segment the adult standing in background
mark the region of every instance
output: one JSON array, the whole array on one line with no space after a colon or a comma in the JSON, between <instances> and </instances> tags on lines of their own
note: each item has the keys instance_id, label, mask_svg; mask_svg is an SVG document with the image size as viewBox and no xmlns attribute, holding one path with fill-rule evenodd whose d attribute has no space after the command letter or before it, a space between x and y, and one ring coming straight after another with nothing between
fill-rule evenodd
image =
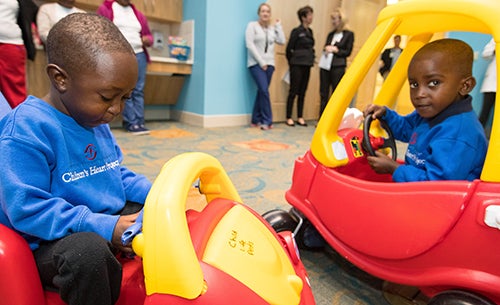
<instances>
[{"instance_id":1,"label":"adult standing in background","mask_svg":"<svg viewBox=\"0 0 500 305\"><path fill-rule=\"evenodd\" d=\"M495 42L493 38L484 46L482 53L483 58L491 60L487 68L480 91L483 93L483 103L481 111L479 117L479 119L483 127L486 127L489 119L491 110L495 102L497 86L497 74L496 65L495 46Z\"/></svg>"},{"instance_id":2,"label":"adult standing in background","mask_svg":"<svg viewBox=\"0 0 500 305\"><path fill-rule=\"evenodd\" d=\"M254 104L251 120L251 125L256 127L259 126L263 131L272 128L272 114L269 87L275 67L274 47L275 43L282 45L285 44L285 36L280 21L276 20L275 26L271 25L271 9L270 5L266 3L259 4L258 12L259 20L248 23L245 34L245 39L247 51L247 66L257 86L257 93Z\"/></svg>"},{"instance_id":3,"label":"adult standing in background","mask_svg":"<svg viewBox=\"0 0 500 305\"><path fill-rule=\"evenodd\" d=\"M36 52L32 34L32 25L35 21L38 7L32 0L0 0L0 90L8 102L11 108L15 107L25 100L27 96L26 79L26 58L34 60Z\"/></svg>"},{"instance_id":4,"label":"adult standing in background","mask_svg":"<svg viewBox=\"0 0 500 305\"><path fill-rule=\"evenodd\" d=\"M384 50L381 56L381 65L379 69L379 71L384 80L388 77L387 76L392 69L394 65L399 57L403 49L400 46L401 40L401 36L396 34L393 38L394 45L392 48L388 48Z\"/></svg>"},{"instance_id":5,"label":"adult standing in background","mask_svg":"<svg viewBox=\"0 0 500 305\"><path fill-rule=\"evenodd\" d=\"M130 0L105 0L103 4L98 8L97 13L111 20L119 29L131 45L136 55L139 70L137 83L129 99L126 100L124 109L122 113L123 119L123 127L129 132L135 135L149 134L149 130L145 127L144 108L144 87L146 76L147 64L150 60L146 47L152 46L153 38L145 16L132 4Z\"/></svg>"},{"instance_id":6,"label":"adult standing in background","mask_svg":"<svg viewBox=\"0 0 500 305\"><path fill-rule=\"evenodd\" d=\"M61 19L66 16L72 13L85 13L85 11L76 7L75 6L75 0L58 0L57 2L41 4L36 18L37 22L38 33L42 42L45 44L49 32L53 25Z\"/></svg>"},{"instance_id":7,"label":"adult standing in background","mask_svg":"<svg viewBox=\"0 0 500 305\"><path fill-rule=\"evenodd\" d=\"M295 126L292 116L293 105L295 97L297 96L297 124L301 126L308 126L303 117L303 112L305 95L310 75L310 69L314 63L314 41L313 32L310 26L313 19L313 10L310 6L306 6L299 9L297 13L299 20L301 24L292 30L286 49L286 56L289 64L290 78L290 86L287 100L286 117L286 124L289 126Z\"/></svg>"},{"instance_id":8,"label":"adult standing in background","mask_svg":"<svg viewBox=\"0 0 500 305\"><path fill-rule=\"evenodd\" d=\"M320 118L328 102L330 95L336 88L345 73L347 64L346 58L350 56L353 48L354 38L354 34L352 31L345 29L346 21L347 23L346 17L342 14L340 10L336 9L330 15L334 29L328 34L323 51L322 57L324 57L325 61L320 60L320 62L324 62L324 64L320 66L320 109L319 116Z\"/></svg>"}]
</instances>

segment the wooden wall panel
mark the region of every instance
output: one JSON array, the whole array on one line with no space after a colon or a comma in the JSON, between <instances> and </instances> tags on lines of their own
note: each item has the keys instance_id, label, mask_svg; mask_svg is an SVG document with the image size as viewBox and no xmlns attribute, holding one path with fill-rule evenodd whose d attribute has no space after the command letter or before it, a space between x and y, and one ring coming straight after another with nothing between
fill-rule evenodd
<instances>
[{"instance_id":1,"label":"wooden wall panel","mask_svg":"<svg viewBox=\"0 0 500 305\"><path fill-rule=\"evenodd\" d=\"M374 28L377 20L378 14L382 8L386 7L386 0L346 0L342 2L342 9L349 18L349 27L355 34L355 41L354 45L353 52L348 62L352 61L359 50L363 45ZM371 68L361 85L355 98L355 106L361 110L364 109L366 105L372 102L376 87L376 83L379 64L377 60Z\"/></svg>"},{"instance_id":2,"label":"wooden wall panel","mask_svg":"<svg viewBox=\"0 0 500 305\"><path fill-rule=\"evenodd\" d=\"M45 51L41 50L37 50L37 53L34 61L27 60L26 74L27 76L27 93L41 98L42 97L49 93L50 85L49 79L46 73L47 60Z\"/></svg>"}]
</instances>

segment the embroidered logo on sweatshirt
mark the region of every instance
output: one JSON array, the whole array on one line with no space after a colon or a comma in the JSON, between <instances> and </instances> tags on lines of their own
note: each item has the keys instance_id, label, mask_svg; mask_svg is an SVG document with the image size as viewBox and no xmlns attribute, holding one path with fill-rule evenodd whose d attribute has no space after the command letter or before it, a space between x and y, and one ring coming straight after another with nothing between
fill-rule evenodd
<instances>
[{"instance_id":1,"label":"embroidered logo on sweatshirt","mask_svg":"<svg viewBox=\"0 0 500 305\"><path fill-rule=\"evenodd\" d=\"M95 159L97 155L97 150L96 150L94 145L92 144L88 144L85 149L84 151L86 159L91 161Z\"/></svg>"},{"instance_id":2,"label":"embroidered logo on sweatshirt","mask_svg":"<svg viewBox=\"0 0 500 305\"><path fill-rule=\"evenodd\" d=\"M417 141L417 134L418 133L414 132L411 137L408 143L414 145Z\"/></svg>"}]
</instances>

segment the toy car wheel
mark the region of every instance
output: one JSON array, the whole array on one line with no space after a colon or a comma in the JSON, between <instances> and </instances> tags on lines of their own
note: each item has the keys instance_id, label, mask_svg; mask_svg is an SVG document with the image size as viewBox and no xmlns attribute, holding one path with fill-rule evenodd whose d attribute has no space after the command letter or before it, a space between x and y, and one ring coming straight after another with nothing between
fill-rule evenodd
<instances>
[{"instance_id":1,"label":"toy car wheel","mask_svg":"<svg viewBox=\"0 0 500 305\"><path fill-rule=\"evenodd\" d=\"M290 213L284 210L280 209L275 209L267 212L262 215L262 216L273 228L277 233L284 231L289 231L293 232L297 227L299 223Z\"/></svg>"},{"instance_id":2,"label":"toy car wheel","mask_svg":"<svg viewBox=\"0 0 500 305\"><path fill-rule=\"evenodd\" d=\"M299 249L310 250L322 250L326 244L326 242L323 238L310 222L303 215L303 214L294 208L291 208L289 212L280 209L270 210L262 215L265 220L270 224L277 233L284 231L289 231L293 232L295 240Z\"/></svg>"},{"instance_id":3,"label":"toy car wheel","mask_svg":"<svg viewBox=\"0 0 500 305\"><path fill-rule=\"evenodd\" d=\"M432 298L428 303L428 305L494 305L496 304L485 298L473 293L465 291L457 290L449 290L451 291L446 291L438 294Z\"/></svg>"},{"instance_id":4,"label":"toy car wheel","mask_svg":"<svg viewBox=\"0 0 500 305\"><path fill-rule=\"evenodd\" d=\"M326 242L322 236L313 225L301 212L294 208L290 208L289 214L294 218L298 219L299 225L295 231L294 235L297 245L299 249L314 251L320 251L324 249Z\"/></svg>"}]
</instances>

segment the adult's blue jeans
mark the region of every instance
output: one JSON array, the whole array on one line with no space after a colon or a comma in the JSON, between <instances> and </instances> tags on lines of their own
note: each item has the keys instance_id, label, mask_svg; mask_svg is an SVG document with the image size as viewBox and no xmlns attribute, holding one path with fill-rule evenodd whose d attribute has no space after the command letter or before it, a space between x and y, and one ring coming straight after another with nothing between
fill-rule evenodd
<instances>
[{"instance_id":1,"label":"adult's blue jeans","mask_svg":"<svg viewBox=\"0 0 500 305\"><path fill-rule=\"evenodd\" d=\"M269 87L271 80L275 67L268 65L266 70L263 70L258 64L253 66L249 67L249 69L253 78L256 83L258 89L254 104L251 121L252 124L271 125L273 120L272 117L271 103L270 100Z\"/></svg>"},{"instance_id":2,"label":"adult's blue jeans","mask_svg":"<svg viewBox=\"0 0 500 305\"><path fill-rule=\"evenodd\" d=\"M144 116L144 88L146 76L147 62L147 58L145 53L141 52L136 54L137 64L138 62L138 78L134 89L131 96L125 103L124 109L122 115L124 121L131 125L142 125L145 123Z\"/></svg>"}]
</instances>

